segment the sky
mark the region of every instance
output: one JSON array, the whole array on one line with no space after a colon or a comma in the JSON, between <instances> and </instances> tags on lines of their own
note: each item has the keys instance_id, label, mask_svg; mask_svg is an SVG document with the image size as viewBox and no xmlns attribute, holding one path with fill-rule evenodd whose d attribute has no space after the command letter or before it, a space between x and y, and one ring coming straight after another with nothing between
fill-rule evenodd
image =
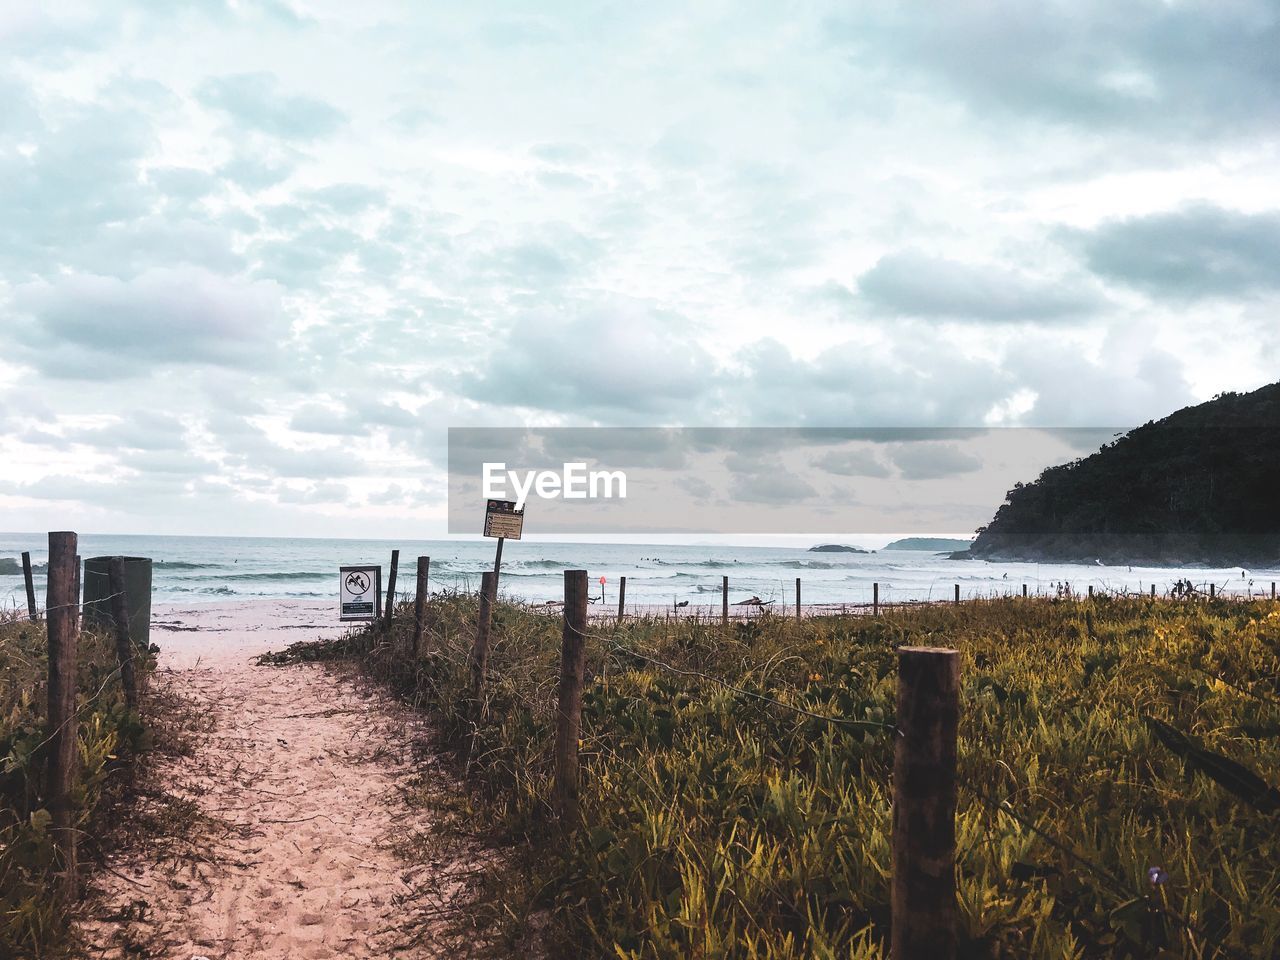
<instances>
[{"instance_id":1,"label":"sky","mask_svg":"<svg viewBox=\"0 0 1280 960\"><path fill-rule=\"evenodd\" d=\"M119 0L94 3L5 1L0 26L0 529L130 533L426 537L446 530L446 428L531 426L1082 427L1138 424L1227 390L1249 390L1280 378L1280 4L1273 0L892 3L822 2L331 2L327 0Z\"/></svg>"}]
</instances>

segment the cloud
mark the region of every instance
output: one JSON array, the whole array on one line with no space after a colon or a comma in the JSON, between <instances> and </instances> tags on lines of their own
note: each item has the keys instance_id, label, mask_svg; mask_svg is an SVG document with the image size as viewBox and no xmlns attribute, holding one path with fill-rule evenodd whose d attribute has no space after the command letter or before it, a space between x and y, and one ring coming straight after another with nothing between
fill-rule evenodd
<instances>
[{"instance_id":1,"label":"cloud","mask_svg":"<svg viewBox=\"0 0 1280 960\"><path fill-rule=\"evenodd\" d=\"M488 404L534 408L581 417L604 416L623 419L668 414L704 394L715 366L711 356L692 339L686 320L635 301L618 300L573 308L567 319L545 310L525 315L510 329L492 337L493 349L486 364L461 376L458 386L466 397Z\"/></svg>"},{"instance_id":2,"label":"cloud","mask_svg":"<svg viewBox=\"0 0 1280 960\"><path fill-rule=\"evenodd\" d=\"M1096 311L1103 305L1099 297L1078 285L1069 285L1061 281L1042 281L1022 273L987 264L971 264L928 256L913 249L882 256L878 262L857 280L858 291L874 308L889 313L926 318L954 318L998 322L1054 321L1080 318Z\"/></svg>"},{"instance_id":3,"label":"cloud","mask_svg":"<svg viewBox=\"0 0 1280 960\"><path fill-rule=\"evenodd\" d=\"M1280 23L1273 4L1206 0L1178 3L1149 0L1120 5L1103 0L1028 6L1016 0L964 0L921 14L907 5L876 5L826 21L827 39L863 62L894 70L900 78L926 82L938 97L959 97L985 118L994 110L1053 122L1134 132L1144 130L1184 141L1221 132L1271 131L1280 115Z\"/></svg>"},{"instance_id":4,"label":"cloud","mask_svg":"<svg viewBox=\"0 0 1280 960\"><path fill-rule=\"evenodd\" d=\"M877 455L874 451L866 449L854 449L850 450L834 450L813 460L814 466L828 473L844 476L886 478L892 475L891 470Z\"/></svg>"},{"instance_id":5,"label":"cloud","mask_svg":"<svg viewBox=\"0 0 1280 960\"><path fill-rule=\"evenodd\" d=\"M897 446L890 455L902 478L908 480L928 480L948 478L982 469L982 460L973 454L965 452L954 444L938 443L911 443Z\"/></svg>"},{"instance_id":6,"label":"cloud","mask_svg":"<svg viewBox=\"0 0 1280 960\"><path fill-rule=\"evenodd\" d=\"M310 97L282 92L276 75L266 72L227 75L207 79L197 87L196 96L203 105L223 111L240 127L287 140L314 140L335 132L346 120L345 115L325 101Z\"/></svg>"},{"instance_id":7,"label":"cloud","mask_svg":"<svg viewBox=\"0 0 1280 960\"><path fill-rule=\"evenodd\" d=\"M1166 212L1106 222L1092 231L1078 231L1065 235L1082 249L1090 269L1103 278L1130 286L1155 297L1182 300L1244 295L1280 290L1280 212L1244 213L1201 203Z\"/></svg>"},{"instance_id":8,"label":"cloud","mask_svg":"<svg viewBox=\"0 0 1280 960\"><path fill-rule=\"evenodd\" d=\"M74 275L22 285L15 292L13 310L18 314L24 335L19 338L18 357L51 378L118 379L146 375L161 364L202 365L252 368L264 366L287 330L275 285L223 278L196 267L150 270L129 281L95 275Z\"/></svg>"}]
</instances>

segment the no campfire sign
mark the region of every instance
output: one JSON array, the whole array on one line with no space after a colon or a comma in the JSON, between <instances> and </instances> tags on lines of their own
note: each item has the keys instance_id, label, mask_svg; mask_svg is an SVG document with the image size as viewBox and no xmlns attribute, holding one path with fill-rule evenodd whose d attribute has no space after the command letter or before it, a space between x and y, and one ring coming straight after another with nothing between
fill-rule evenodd
<instances>
[{"instance_id":1,"label":"no campfire sign","mask_svg":"<svg viewBox=\"0 0 1280 960\"><path fill-rule=\"evenodd\" d=\"M340 570L340 621L373 621L381 615L381 566L342 566Z\"/></svg>"}]
</instances>

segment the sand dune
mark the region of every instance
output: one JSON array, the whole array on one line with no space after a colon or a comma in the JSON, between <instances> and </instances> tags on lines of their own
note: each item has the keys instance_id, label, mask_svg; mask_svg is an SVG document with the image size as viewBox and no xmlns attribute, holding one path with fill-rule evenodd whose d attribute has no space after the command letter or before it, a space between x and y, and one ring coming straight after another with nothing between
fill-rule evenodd
<instances>
[{"instance_id":1,"label":"sand dune","mask_svg":"<svg viewBox=\"0 0 1280 960\"><path fill-rule=\"evenodd\" d=\"M99 877L82 929L89 956L124 957L129 943L145 948L141 956L223 959L459 956L466 945L425 942L396 947L408 939L404 927L422 909L448 920L450 905L461 902L478 855L468 850L427 866L410 867L391 849L397 839L433 828L422 809L405 804L402 793L425 765L440 780L447 776L430 758L414 760L414 748L423 742L422 722L356 680L315 665L260 667L252 663L253 654L337 630L330 605L274 602L156 610L153 640L163 648L155 685L188 703L201 727L190 756L163 756L148 778L176 797L193 801L208 822L191 836L189 846L165 844L124 851Z\"/></svg>"}]
</instances>

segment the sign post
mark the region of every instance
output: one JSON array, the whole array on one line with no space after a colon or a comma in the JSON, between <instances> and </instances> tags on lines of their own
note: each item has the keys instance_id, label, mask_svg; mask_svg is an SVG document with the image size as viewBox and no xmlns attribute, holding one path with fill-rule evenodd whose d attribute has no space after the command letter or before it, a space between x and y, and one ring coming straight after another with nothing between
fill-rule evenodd
<instances>
[{"instance_id":1,"label":"sign post","mask_svg":"<svg viewBox=\"0 0 1280 960\"><path fill-rule=\"evenodd\" d=\"M340 566L340 621L374 621L381 615L381 565L370 565L368 566Z\"/></svg>"},{"instance_id":2,"label":"sign post","mask_svg":"<svg viewBox=\"0 0 1280 960\"><path fill-rule=\"evenodd\" d=\"M516 501L489 499L487 502L484 527L484 536L497 538L497 544L491 588L495 599L497 593L503 546L506 538L517 540L521 539L524 514L524 507L517 508Z\"/></svg>"}]
</instances>

